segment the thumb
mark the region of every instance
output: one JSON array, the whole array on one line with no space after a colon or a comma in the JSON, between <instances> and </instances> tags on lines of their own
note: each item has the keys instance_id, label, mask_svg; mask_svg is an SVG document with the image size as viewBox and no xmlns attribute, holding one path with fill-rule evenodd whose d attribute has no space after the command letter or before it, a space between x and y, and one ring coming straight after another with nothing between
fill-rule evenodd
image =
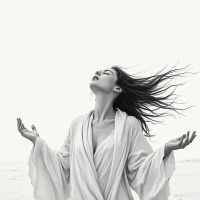
<instances>
[{"instance_id":1,"label":"thumb","mask_svg":"<svg viewBox=\"0 0 200 200\"><path fill-rule=\"evenodd\" d=\"M37 131L35 125L33 123L31 127L33 131Z\"/></svg>"}]
</instances>

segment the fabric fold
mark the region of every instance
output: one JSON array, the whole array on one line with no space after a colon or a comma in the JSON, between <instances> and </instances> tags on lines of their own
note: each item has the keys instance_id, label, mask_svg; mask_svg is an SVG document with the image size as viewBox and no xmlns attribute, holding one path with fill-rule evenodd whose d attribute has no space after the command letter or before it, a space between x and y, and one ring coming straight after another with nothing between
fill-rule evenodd
<instances>
[{"instance_id":1,"label":"fabric fold","mask_svg":"<svg viewBox=\"0 0 200 200\"><path fill-rule=\"evenodd\" d=\"M146 138L142 133L141 127L137 119L134 124L133 131L134 132L131 143L130 148L130 152L128 156L127 163L127 171L126 171L129 184L132 189L137 193L141 200L167 200L170 194L169 181L172 174L176 168L174 154L173 150L163 161L165 145L163 145L159 148L154 151L148 142Z\"/></svg>"},{"instance_id":2,"label":"fabric fold","mask_svg":"<svg viewBox=\"0 0 200 200\"><path fill-rule=\"evenodd\" d=\"M28 164L29 166L29 170L28 174L31 180L31 184L33 185L34 189L34 198L37 200L65 200L69 198L69 185L66 178L67 174L68 174L69 177L69 173L67 173L67 166L63 165L63 159L65 158L61 158L61 153L59 156L57 151L50 149L46 143L42 138L38 137L37 137L34 145L31 151Z\"/></svg>"},{"instance_id":3,"label":"fabric fold","mask_svg":"<svg viewBox=\"0 0 200 200\"><path fill-rule=\"evenodd\" d=\"M137 118L133 116L129 116L117 107L115 117L115 127L111 137L108 137L99 147L96 154L93 156L92 133L92 122L94 109L82 116L75 118L70 125L67 135L60 150L59 151L53 150L48 146L44 139L37 137L34 145L31 150L28 164L29 168L28 174L34 189L34 198L37 200L102 200L134 200L130 189L133 189L139 196L141 200L167 200L170 194L169 181L175 168L174 152L172 151L163 161L165 144L154 151L142 132L142 128Z\"/></svg>"}]
</instances>

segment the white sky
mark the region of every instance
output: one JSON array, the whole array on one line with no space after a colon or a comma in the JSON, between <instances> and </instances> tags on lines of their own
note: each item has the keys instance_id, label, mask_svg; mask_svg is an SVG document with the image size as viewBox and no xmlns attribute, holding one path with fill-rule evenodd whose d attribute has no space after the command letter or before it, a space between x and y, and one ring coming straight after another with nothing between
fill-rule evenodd
<instances>
[{"instance_id":1,"label":"white sky","mask_svg":"<svg viewBox=\"0 0 200 200\"><path fill-rule=\"evenodd\" d=\"M143 75L152 75L168 64L168 69L175 65L180 60L177 67L183 67L190 63L193 63L190 68L194 73L200 69L200 31L199 26L200 22L199 1L193 1L108 1L43 1L0 0L0 7L0 130L0 161L27 161L33 145L30 141L22 137L17 128L17 118L20 117L27 128L31 129L31 125L34 123L40 135L52 149L59 150L65 138L70 123L76 116L83 115L95 107L95 96L90 96L91 91L89 84L96 70L100 70L113 65L119 65L126 68L133 67L124 71L132 74L147 70ZM174 92L180 95L179 99L187 103L183 107L196 106L185 111L186 117L180 117L175 113L176 118L168 117L162 118L167 126L148 124L153 134L158 134L153 140L158 142L151 144L154 150L169 140L180 136L188 131L197 131L197 135L200 134L198 117L200 109L199 84L200 73L178 80L178 82L188 81ZM199 158L200 142L198 135L193 142L183 150L174 151L176 160Z\"/></svg>"}]
</instances>

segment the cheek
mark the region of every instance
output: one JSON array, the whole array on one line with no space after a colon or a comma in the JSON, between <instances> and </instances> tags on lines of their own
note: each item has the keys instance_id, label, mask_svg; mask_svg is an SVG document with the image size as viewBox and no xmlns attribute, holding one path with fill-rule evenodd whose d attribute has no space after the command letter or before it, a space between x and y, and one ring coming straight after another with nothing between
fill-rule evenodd
<instances>
[{"instance_id":1,"label":"cheek","mask_svg":"<svg viewBox=\"0 0 200 200\"><path fill-rule=\"evenodd\" d=\"M105 89L107 91L109 91L113 89L114 85L114 80L113 80L109 78L107 78L100 80L101 82L100 83L101 87Z\"/></svg>"},{"instance_id":2,"label":"cheek","mask_svg":"<svg viewBox=\"0 0 200 200\"><path fill-rule=\"evenodd\" d=\"M115 80L113 78L109 78L107 81L110 86L113 87L114 87L115 83Z\"/></svg>"}]
</instances>

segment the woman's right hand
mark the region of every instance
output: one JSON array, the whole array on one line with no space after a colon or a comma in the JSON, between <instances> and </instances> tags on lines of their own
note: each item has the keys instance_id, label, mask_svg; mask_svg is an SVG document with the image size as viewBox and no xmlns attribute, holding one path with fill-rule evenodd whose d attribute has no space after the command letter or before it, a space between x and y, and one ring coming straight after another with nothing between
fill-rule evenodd
<instances>
[{"instance_id":1,"label":"woman's right hand","mask_svg":"<svg viewBox=\"0 0 200 200\"><path fill-rule=\"evenodd\" d=\"M33 131L29 131L24 125L22 122L23 121L19 118L17 118L17 122L18 130L21 134L22 136L30 140L35 144L35 140L38 135L39 137L39 133L37 131L35 126L33 124L31 127Z\"/></svg>"}]
</instances>

